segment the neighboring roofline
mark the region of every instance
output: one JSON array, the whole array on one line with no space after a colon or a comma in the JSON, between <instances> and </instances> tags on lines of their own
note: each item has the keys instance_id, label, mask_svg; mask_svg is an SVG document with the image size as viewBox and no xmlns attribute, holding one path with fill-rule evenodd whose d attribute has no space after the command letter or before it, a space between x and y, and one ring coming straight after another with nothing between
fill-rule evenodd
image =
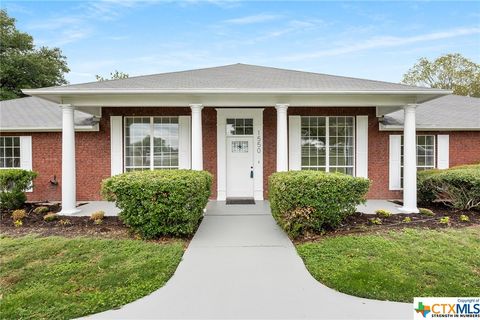
<instances>
[{"instance_id":1,"label":"neighboring roofline","mask_svg":"<svg viewBox=\"0 0 480 320\"><path fill-rule=\"evenodd\" d=\"M55 132L61 132L63 128L59 127L16 127L4 128L0 127L0 132ZM85 125L75 126L75 131L78 132L98 132L99 130L99 123L92 125Z\"/></svg>"},{"instance_id":2,"label":"neighboring roofline","mask_svg":"<svg viewBox=\"0 0 480 320\"><path fill-rule=\"evenodd\" d=\"M261 94L404 94L409 95L416 94L423 95L421 94L430 95L434 94L447 95L454 92L450 90L438 89L410 90L330 90L326 91L312 90L275 90L271 89L261 90L223 89L138 89L114 89L111 88L107 89L100 89L56 90L30 89L23 89L22 92L28 95L51 95L92 94L141 94L145 93L180 94L187 94L191 93L198 94L220 93Z\"/></svg>"},{"instance_id":3,"label":"neighboring roofline","mask_svg":"<svg viewBox=\"0 0 480 320\"><path fill-rule=\"evenodd\" d=\"M416 129L418 131L480 131L480 127L444 127L424 126L417 126ZM379 131L403 131L404 128L403 125L385 125L381 123L379 123Z\"/></svg>"}]
</instances>

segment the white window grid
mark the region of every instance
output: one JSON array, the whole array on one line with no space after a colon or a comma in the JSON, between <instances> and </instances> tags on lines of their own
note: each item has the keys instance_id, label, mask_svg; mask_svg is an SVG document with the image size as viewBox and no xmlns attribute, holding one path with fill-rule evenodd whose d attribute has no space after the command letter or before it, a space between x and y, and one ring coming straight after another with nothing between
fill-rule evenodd
<instances>
[{"instance_id":1,"label":"white window grid","mask_svg":"<svg viewBox=\"0 0 480 320\"><path fill-rule=\"evenodd\" d=\"M227 118L226 121L226 132L227 136L249 136L253 135L253 118Z\"/></svg>"},{"instance_id":2,"label":"white window grid","mask_svg":"<svg viewBox=\"0 0 480 320\"><path fill-rule=\"evenodd\" d=\"M20 137L16 136L2 136L0 139L0 169L21 168Z\"/></svg>"},{"instance_id":3,"label":"white window grid","mask_svg":"<svg viewBox=\"0 0 480 320\"><path fill-rule=\"evenodd\" d=\"M178 117L158 116L129 116L124 118L124 171L148 170L163 169L178 169L179 165L178 162L179 153L178 151L179 127Z\"/></svg>"},{"instance_id":4,"label":"white window grid","mask_svg":"<svg viewBox=\"0 0 480 320\"><path fill-rule=\"evenodd\" d=\"M416 135L416 165L418 171L427 170L436 168L436 142L435 135ZM404 138L402 134L401 139L401 153L400 184L403 189L404 165Z\"/></svg>"},{"instance_id":5,"label":"white window grid","mask_svg":"<svg viewBox=\"0 0 480 320\"><path fill-rule=\"evenodd\" d=\"M340 172L353 175L355 166L355 124L354 117L348 116L301 116L302 144L302 159L301 170L318 170L330 172Z\"/></svg>"}]
</instances>

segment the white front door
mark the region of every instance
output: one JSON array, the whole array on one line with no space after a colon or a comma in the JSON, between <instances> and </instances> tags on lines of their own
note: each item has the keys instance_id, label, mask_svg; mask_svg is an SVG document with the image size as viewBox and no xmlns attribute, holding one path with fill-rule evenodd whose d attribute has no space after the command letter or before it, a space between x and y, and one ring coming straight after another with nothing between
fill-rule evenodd
<instances>
[{"instance_id":1,"label":"white front door","mask_svg":"<svg viewBox=\"0 0 480 320\"><path fill-rule=\"evenodd\" d=\"M231 136L226 138L227 172L227 197L232 197L253 198L254 194L254 155L253 136Z\"/></svg>"}]
</instances>

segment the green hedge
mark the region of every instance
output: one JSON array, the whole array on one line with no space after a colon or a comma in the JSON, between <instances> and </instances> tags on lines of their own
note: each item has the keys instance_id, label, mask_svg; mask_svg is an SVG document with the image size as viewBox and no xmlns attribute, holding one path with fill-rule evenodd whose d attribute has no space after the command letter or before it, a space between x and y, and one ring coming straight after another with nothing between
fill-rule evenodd
<instances>
[{"instance_id":1,"label":"green hedge","mask_svg":"<svg viewBox=\"0 0 480 320\"><path fill-rule=\"evenodd\" d=\"M33 181L38 174L36 172L20 169L2 169L0 172L0 209L6 209L11 210L21 208L27 199L25 193L28 188L32 186Z\"/></svg>"},{"instance_id":2,"label":"green hedge","mask_svg":"<svg viewBox=\"0 0 480 320\"><path fill-rule=\"evenodd\" d=\"M155 171L140 171L121 174L104 180L102 184L102 194L108 201L115 201L117 206L122 210L119 216L124 223L145 238L154 238L160 236L191 236L196 230L202 217L203 211L208 201L211 192L212 176L208 172L202 171L180 170L157 170Z\"/></svg>"},{"instance_id":3,"label":"green hedge","mask_svg":"<svg viewBox=\"0 0 480 320\"><path fill-rule=\"evenodd\" d=\"M428 170L419 172L417 182L417 194L419 203L429 204L435 201L440 201L453 208L461 210L480 209L480 164L475 165L465 165L443 170Z\"/></svg>"},{"instance_id":4,"label":"green hedge","mask_svg":"<svg viewBox=\"0 0 480 320\"><path fill-rule=\"evenodd\" d=\"M272 174L269 179L269 198L273 216L279 224L293 239L308 232L319 232L326 228L335 228L349 215L356 211L356 206L365 202L364 198L370 186L370 180L363 178L358 178L339 173L328 173L317 171L292 171L288 172L281 172Z\"/></svg>"}]
</instances>

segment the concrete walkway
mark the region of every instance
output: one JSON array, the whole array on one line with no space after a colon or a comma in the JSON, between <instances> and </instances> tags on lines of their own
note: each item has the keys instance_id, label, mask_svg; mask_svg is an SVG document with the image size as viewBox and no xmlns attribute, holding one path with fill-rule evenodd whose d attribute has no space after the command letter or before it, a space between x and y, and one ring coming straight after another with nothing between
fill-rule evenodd
<instances>
[{"instance_id":1,"label":"concrete walkway","mask_svg":"<svg viewBox=\"0 0 480 320\"><path fill-rule=\"evenodd\" d=\"M263 319L296 319L300 318L319 319L411 319L413 311L412 304L385 302L357 298L339 293L324 286L311 277L287 236L276 224L271 216L267 202L260 202L256 205L237 205L227 206L222 202L210 202L207 213L198 231L189 246L175 274L165 286L150 295L118 309L94 315L89 319L167 319L177 318L228 319L250 318Z\"/></svg>"}]
</instances>

